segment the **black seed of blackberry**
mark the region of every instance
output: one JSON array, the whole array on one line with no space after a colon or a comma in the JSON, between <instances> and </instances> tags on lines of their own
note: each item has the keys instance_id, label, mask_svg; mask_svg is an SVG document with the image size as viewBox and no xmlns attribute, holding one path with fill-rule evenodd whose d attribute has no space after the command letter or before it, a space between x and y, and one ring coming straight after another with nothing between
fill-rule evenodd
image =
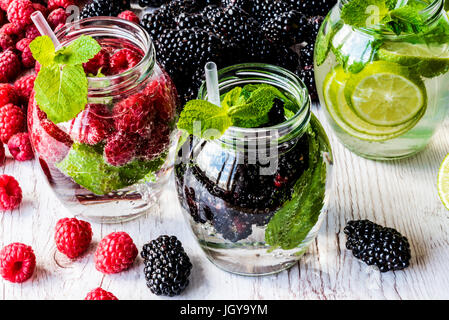
<instances>
[{"instance_id":1,"label":"black seed of blackberry","mask_svg":"<svg viewBox=\"0 0 449 320\"><path fill-rule=\"evenodd\" d=\"M302 12L308 16L318 16L316 15L326 16L328 13L337 2L337 0L283 0L293 6L298 10Z\"/></svg>"},{"instance_id":2,"label":"black seed of blackberry","mask_svg":"<svg viewBox=\"0 0 449 320\"><path fill-rule=\"evenodd\" d=\"M347 225L344 229L344 233L348 236L346 245L347 249L352 250L353 255L367 264L377 266L381 272L401 270L409 266L411 257L410 246L407 238L403 236L395 229L384 227L367 220L359 220L355 221L349 221Z\"/></svg>"},{"instance_id":3,"label":"black seed of blackberry","mask_svg":"<svg viewBox=\"0 0 449 320\"><path fill-rule=\"evenodd\" d=\"M297 74L299 78L303 81L307 88L311 99L314 103L318 101L318 97L314 76L314 69L313 65L309 65L301 68Z\"/></svg>"},{"instance_id":4,"label":"black seed of blackberry","mask_svg":"<svg viewBox=\"0 0 449 320\"><path fill-rule=\"evenodd\" d=\"M268 114L269 122L267 126L274 126L278 124L283 123L285 120L285 116L284 103L282 100L275 98L277 99L274 99L273 105Z\"/></svg>"},{"instance_id":5,"label":"black seed of blackberry","mask_svg":"<svg viewBox=\"0 0 449 320\"><path fill-rule=\"evenodd\" d=\"M144 7L149 7L147 6L153 7L157 7L170 1L171 0L139 0L139 6Z\"/></svg>"},{"instance_id":6,"label":"black seed of blackberry","mask_svg":"<svg viewBox=\"0 0 449 320\"><path fill-rule=\"evenodd\" d=\"M268 20L263 23L262 27L262 31L267 39L271 42L289 47L293 45L298 42L299 29L300 27L299 23L301 23L301 14L296 11L289 11Z\"/></svg>"},{"instance_id":7,"label":"black seed of blackberry","mask_svg":"<svg viewBox=\"0 0 449 320\"><path fill-rule=\"evenodd\" d=\"M122 11L130 9L130 0L92 0L86 4L80 14L81 19L100 16L116 16Z\"/></svg>"},{"instance_id":8,"label":"black seed of blackberry","mask_svg":"<svg viewBox=\"0 0 449 320\"><path fill-rule=\"evenodd\" d=\"M143 246L141 255L144 260L144 273L147 283L147 285L154 294L158 295L173 296L181 294L189 284L189 277L192 267L190 260L181 243L175 236L171 236L163 235Z\"/></svg>"}]
</instances>

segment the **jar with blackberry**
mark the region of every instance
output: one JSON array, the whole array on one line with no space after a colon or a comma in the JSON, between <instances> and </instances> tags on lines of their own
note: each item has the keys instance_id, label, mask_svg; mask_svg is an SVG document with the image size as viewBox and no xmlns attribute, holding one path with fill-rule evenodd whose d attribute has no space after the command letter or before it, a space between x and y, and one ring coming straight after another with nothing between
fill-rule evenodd
<instances>
[{"instance_id":1,"label":"jar with blackberry","mask_svg":"<svg viewBox=\"0 0 449 320\"><path fill-rule=\"evenodd\" d=\"M220 121L227 125L220 126L221 135L213 130L211 134L201 129L201 133L185 134L179 144L175 166L176 187L183 213L207 257L217 266L229 272L246 275L259 275L276 273L288 268L297 262L316 236L325 214L331 188L333 160L328 138L316 117L311 113L309 95L303 83L294 74L280 67L263 64L241 64L219 70L219 87L222 106L213 108L209 104L207 110L208 124ZM192 106L208 99L207 89L204 84L199 93L199 99L188 103L181 115L178 126L183 130L187 119L195 125L196 119L188 119L196 112Z\"/></svg>"},{"instance_id":2,"label":"jar with blackberry","mask_svg":"<svg viewBox=\"0 0 449 320\"><path fill-rule=\"evenodd\" d=\"M64 205L76 215L101 222L112 223L133 219L147 212L156 204L159 193L167 181L173 166L175 150L175 131L176 111L178 100L176 90L170 78L158 64L151 39L147 32L136 24L113 17L98 17L81 20L76 25L68 24L58 31L56 36L60 44L56 53L46 52L47 60L41 59L42 64L30 102L28 112L28 123L31 140L42 169L52 189ZM80 111L73 112L73 102L82 99L83 91L77 87L71 92L73 85L83 84L79 80L87 77L85 100ZM53 80L48 76L60 60L60 89L48 84ZM70 65L97 45L97 50L93 57L82 65ZM56 105L47 103L46 99L52 90L58 90L63 99ZM44 38L38 40L40 49L47 43ZM53 59L51 63L45 65L48 59ZM65 95L70 95L70 99L66 99ZM49 79L47 83L41 79Z\"/></svg>"}]
</instances>

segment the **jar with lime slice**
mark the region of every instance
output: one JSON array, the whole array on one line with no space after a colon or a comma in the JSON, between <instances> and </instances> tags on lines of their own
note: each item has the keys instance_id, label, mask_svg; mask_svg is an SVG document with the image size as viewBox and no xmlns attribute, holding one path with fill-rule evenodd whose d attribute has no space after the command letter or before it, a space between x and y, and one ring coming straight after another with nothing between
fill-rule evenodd
<instances>
[{"instance_id":1,"label":"jar with lime slice","mask_svg":"<svg viewBox=\"0 0 449 320\"><path fill-rule=\"evenodd\" d=\"M315 75L320 101L331 125L340 141L350 150L364 157L379 160L395 159L410 156L424 149L445 117L449 98L449 20L442 0L340 0L328 15L320 30L315 47Z\"/></svg>"}]
</instances>

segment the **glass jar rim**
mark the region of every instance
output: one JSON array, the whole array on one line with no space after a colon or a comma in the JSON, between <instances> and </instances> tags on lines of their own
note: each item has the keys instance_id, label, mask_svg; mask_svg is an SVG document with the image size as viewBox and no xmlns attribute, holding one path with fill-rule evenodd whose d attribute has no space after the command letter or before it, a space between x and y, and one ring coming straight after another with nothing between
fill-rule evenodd
<instances>
[{"instance_id":1,"label":"glass jar rim","mask_svg":"<svg viewBox=\"0 0 449 320\"><path fill-rule=\"evenodd\" d=\"M104 35L109 34L116 37L123 36L134 37L137 41L133 42L143 51L143 56L139 63L133 67L121 73L102 77L88 77L89 86L89 90L93 89L104 88L101 84L115 82L126 77L140 76L144 70L152 71L156 62L156 54L153 42L149 34L144 28L137 24L117 17L110 17L102 16L97 17L81 19L65 25L56 32L56 36L61 42L61 46L71 42L63 40L67 37L75 38L84 34L95 36L98 35L93 31L88 30L90 29L101 28L102 24L117 24L118 28L103 27L102 34Z\"/></svg>"},{"instance_id":2,"label":"glass jar rim","mask_svg":"<svg viewBox=\"0 0 449 320\"><path fill-rule=\"evenodd\" d=\"M424 10L420 11L428 18L425 22L427 26L430 26L436 22L440 18L441 14L445 12L444 7L444 0L432 0ZM408 37L415 34L408 33L404 33L400 35L397 35L392 32L384 30L374 29L376 28L353 27L355 29L364 33L368 33L369 34L374 33L378 34L380 30L382 35L382 36L399 39L398 38ZM344 5L348 3L353 0L340 0L340 9Z\"/></svg>"},{"instance_id":3,"label":"glass jar rim","mask_svg":"<svg viewBox=\"0 0 449 320\"><path fill-rule=\"evenodd\" d=\"M266 81L256 80L251 78L244 81L244 84L257 83L267 83L276 86L272 81L282 81L289 84L289 90L283 89L295 98L299 108L293 117L275 126L258 128L244 128L232 126L226 130L219 140L224 143L231 144L240 139L252 140L259 139L279 139L284 140L285 137L296 137L304 132L310 120L311 115L310 104L311 106L310 97L306 86L300 78L290 71L281 67L269 64L259 63L244 63L226 67L218 71L219 85L220 89L225 88L234 87L238 81L243 81L238 75L245 76L266 76ZM203 82L199 91L198 98L202 100L207 100L207 90L206 83ZM233 77L222 78L229 73L234 73ZM273 138L273 131L278 135Z\"/></svg>"}]
</instances>

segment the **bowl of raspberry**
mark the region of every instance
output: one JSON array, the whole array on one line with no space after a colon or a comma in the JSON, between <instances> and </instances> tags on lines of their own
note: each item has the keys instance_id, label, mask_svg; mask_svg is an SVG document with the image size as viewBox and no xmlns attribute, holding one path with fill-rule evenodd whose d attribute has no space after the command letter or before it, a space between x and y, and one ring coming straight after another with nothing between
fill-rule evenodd
<instances>
[{"instance_id":1,"label":"bowl of raspberry","mask_svg":"<svg viewBox=\"0 0 449 320\"><path fill-rule=\"evenodd\" d=\"M178 100L177 91L170 78L158 64L151 37L139 25L113 17L97 17L81 20L76 25L68 24L58 30L56 35L61 44L52 58L53 62L41 69L37 79L41 78L41 85L35 87L30 100L28 111L28 124L31 142L42 169L52 189L65 206L77 216L104 223L115 223L133 219L149 211L156 204L160 193L167 182L173 167L175 143L177 138L176 123ZM52 65L62 62L64 67L61 72L60 86L72 89L60 90L65 100L59 110L50 112L38 102L46 88L42 79L48 77ZM81 70L87 77L87 102L81 112L75 113L71 110L72 100L77 100L82 93L75 85L79 79L75 70ZM76 65L90 47L77 47L80 37L89 35L100 46L94 56L80 65ZM65 116L71 112L75 116L60 118L59 113Z\"/></svg>"}]
</instances>

